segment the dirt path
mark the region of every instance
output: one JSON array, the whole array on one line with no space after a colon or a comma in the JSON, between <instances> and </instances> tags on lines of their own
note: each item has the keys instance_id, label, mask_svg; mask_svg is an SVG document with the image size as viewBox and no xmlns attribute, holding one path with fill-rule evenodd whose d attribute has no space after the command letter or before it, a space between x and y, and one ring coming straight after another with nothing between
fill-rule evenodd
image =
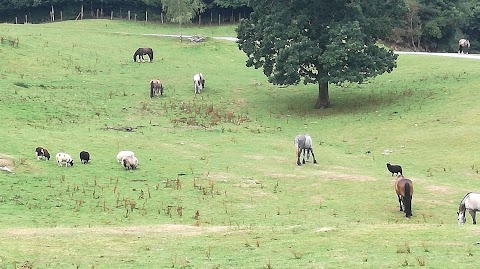
<instances>
[{"instance_id":1,"label":"dirt path","mask_svg":"<svg viewBox=\"0 0 480 269\"><path fill-rule=\"evenodd\" d=\"M164 225L146 226L110 227L95 227L87 228L89 227L75 228L64 227L46 228L12 228L0 229L0 238L4 237L19 236L35 236L62 235L89 234L118 235L158 233L164 233L188 236L193 236L208 233L213 233L233 231L234 227L222 226L215 226L201 227L189 225L162 224Z\"/></svg>"},{"instance_id":2,"label":"dirt path","mask_svg":"<svg viewBox=\"0 0 480 269\"><path fill-rule=\"evenodd\" d=\"M425 52L421 52L401 51L395 51L395 54L402 55L424 55L437 56L446 57L463 58L480 60L480 54L471 54L449 53L443 53ZM180 35L172 34L142 34L146 36L169 37L180 38ZM229 37L216 36L212 37L209 38L211 38L219 40L224 40L228 41L235 42L238 40L236 37ZM193 36L187 35L182 35L182 38L190 38ZM121 33L124 34L130 34L128 33Z\"/></svg>"}]
</instances>

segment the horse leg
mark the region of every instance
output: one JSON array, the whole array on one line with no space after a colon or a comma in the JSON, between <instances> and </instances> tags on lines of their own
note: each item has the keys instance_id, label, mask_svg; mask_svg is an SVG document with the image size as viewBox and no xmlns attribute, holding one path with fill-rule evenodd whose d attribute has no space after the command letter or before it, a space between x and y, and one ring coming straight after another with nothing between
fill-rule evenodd
<instances>
[{"instance_id":1,"label":"horse leg","mask_svg":"<svg viewBox=\"0 0 480 269\"><path fill-rule=\"evenodd\" d=\"M403 200L401 196L402 195L398 195L397 194L399 203L400 211L403 211L402 204Z\"/></svg>"},{"instance_id":2,"label":"horse leg","mask_svg":"<svg viewBox=\"0 0 480 269\"><path fill-rule=\"evenodd\" d=\"M306 149L301 150L303 151L303 156L302 163L305 164L306 163L305 158Z\"/></svg>"},{"instance_id":3,"label":"horse leg","mask_svg":"<svg viewBox=\"0 0 480 269\"><path fill-rule=\"evenodd\" d=\"M316 165L317 162L315 158L314 151L313 153L313 148L310 148L310 151L313 159L313 163L315 163Z\"/></svg>"},{"instance_id":4,"label":"horse leg","mask_svg":"<svg viewBox=\"0 0 480 269\"><path fill-rule=\"evenodd\" d=\"M476 211L474 210L470 210L469 208L469 212L472 218L473 224L476 224Z\"/></svg>"},{"instance_id":5,"label":"horse leg","mask_svg":"<svg viewBox=\"0 0 480 269\"><path fill-rule=\"evenodd\" d=\"M301 166L299 165L301 165L300 158L301 153L302 153L300 149L297 154L297 165Z\"/></svg>"}]
</instances>

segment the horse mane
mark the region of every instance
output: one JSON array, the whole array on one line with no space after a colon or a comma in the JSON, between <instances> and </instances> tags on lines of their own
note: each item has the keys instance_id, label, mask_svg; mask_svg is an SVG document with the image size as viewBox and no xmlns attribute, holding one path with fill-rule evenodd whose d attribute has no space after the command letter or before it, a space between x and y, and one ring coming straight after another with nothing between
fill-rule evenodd
<instances>
[{"instance_id":1,"label":"horse mane","mask_svg":"<svg viewBox=\"0 0 480 269\"><path fill-rule=\"evenodd\" d=\"M465 201L467 197L468 196L473 192L470 192L466 194L461 201L459 205L459 212L464 212L466 209L465 205Z\"/></svg>"}]
</instances>

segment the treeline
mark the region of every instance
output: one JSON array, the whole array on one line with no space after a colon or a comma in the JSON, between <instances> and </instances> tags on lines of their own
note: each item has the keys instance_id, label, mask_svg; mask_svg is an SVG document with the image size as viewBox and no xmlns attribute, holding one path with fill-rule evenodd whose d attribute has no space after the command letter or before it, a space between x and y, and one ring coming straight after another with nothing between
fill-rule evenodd
<instances>
[{"instance_id":1,"label":"treeline","mask_svg":"<svg viewBox=\"0 0 480 269\"><path fill-rule=\"evenodd\" d=\"M179 22L179 20L184 20L188 22L205 24L232 23L236 23L243 17L248 16L251 11L249 7L249 0L0 0L0 22L15 23L40 23L55 20L65 20L103 18L115 18L130 19L166 22Z\"/></svg>"},{"instance_id":2,"label":"treeline","mask_svg":"<svg viewBox=\"0 0 480 269\"><path fill-rule=\"evenodd\" d=\"M0 0L0 21L14 23L24 23L27 18L29 23L37 23L55 20L69 20L82 18L118 18L167 22L208 24L237 23L240 19L250 15L251 10L249 3L256 0ZM386 33L383 39L395 46L407 47L417 51L454 51L458 48L456 41L462 37L471 40L472 50L480 51L480 2L476 0L405 0L407 10L402 25L398 25L391 33ZM389 1L400 1L398 0L385 0Z\"/></svg>"},{"instance_id":3,"label":"treeline","mask_svg":"<svg viewBox=\"0 0 480 269\"><path fill-rule=\"evenodd\" d=\"M408 47L417 51L428 51L451 52L458 50L458 40L461 38L466 38L470 40L472 45L472 50L480 51L480 2L476 0L405 0L408 10L404 18L403 25L396 28L386 38L390 41L396 44Z\"/></svg>"}]
</instances>

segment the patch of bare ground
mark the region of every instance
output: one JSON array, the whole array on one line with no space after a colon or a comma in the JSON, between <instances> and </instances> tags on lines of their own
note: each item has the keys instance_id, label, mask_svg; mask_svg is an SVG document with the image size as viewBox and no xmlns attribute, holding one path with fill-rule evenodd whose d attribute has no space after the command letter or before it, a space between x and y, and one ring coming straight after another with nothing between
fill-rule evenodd
<instances>
[{"instance_id":1,"label":"patch of bare ground","mask_svg":"<svg viewBox=\"0 0 480 269\"><path fill-rule=\"evenodd\" d=\"M450 194L456 191L452 189L453 188L446 186L434 185L425 186L427 187L425 188L429 191L438 195Z\"/></svg>"},{"instance_id":2,"label":"patch of bare ground","mask_svg":"<svg viewBox=\"0 0 480 269\"><path fill-rule=\"evenodd\" d=\"M378 180L372 177L358 174L346 173L344 168L338 167L338 170L333 171L331 170L321 170L321 169L313 171L309 169L308 173L287 174L277 173L271 173L267 175L276 178L294 178L303 179L310 178L314 177L323 180L340 180L363 181L375 181ZM306 164L309 165L311 164Z\"/></svg>"},{"instance_id":3,"label":"patch of bare ground","mask_svg":"<svg viewBox=\"0 0 480 269\"><path fill-rule=\"evenodd\" d=\"M135 235L154 234L159 233L173 235L193 236L210 233L230 232L234 230L234 228L227 226L215 226L203 227L188 225L162 224L164 225L150 226L140 226L118 227L102 227L80 228L68 228L64 227L46 228L16 228L0 229L0 237L11 236L37 236L68 235L90 234L107 235Z\"/></svg>"},{"instance_id":4,"label":"patch of bare ground","mask_svg":"<svg viewBox=\"0 0 480 269\"><path fill-rule=\"evenodd\" d=\"M14 159L6 155L0 154L0 167L2 167L6 168L7 173L9 171L7 170L14 171L15 165L14 161L11 159Z\"/></svg>"},{"instance_id":5,"label":"patch of bare ground","mask_svg":"<svg viewBox=\"0 0 480 269\"><path fill-rule=\"evenodd\" d=\"M320 227L314 230L314 231L318 233L323 232L328 232L334 230L334 228L328 227Z\"/></svg>"}]
</instances>

